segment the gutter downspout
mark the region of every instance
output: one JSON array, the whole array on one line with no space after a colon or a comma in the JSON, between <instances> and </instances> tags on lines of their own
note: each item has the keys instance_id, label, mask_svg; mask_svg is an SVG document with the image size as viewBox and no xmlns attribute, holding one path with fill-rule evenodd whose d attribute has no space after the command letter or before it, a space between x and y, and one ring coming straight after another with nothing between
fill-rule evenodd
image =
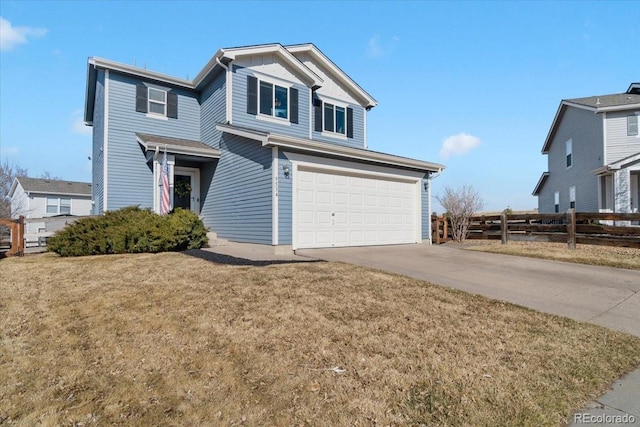
<instances>
[{"instance_id":1,"label":"gutter downspout","mask_svg":"<svg viewBox=\"0 0 640 427\"><path fill-rule=\"evenodd\" d=\"M232 123L232 104L231 100L232 90L232 76L230 71L230 67L226 65L216 56L215 58L218 65L220 65L225 71L226 98L225 103L225 109L226 121L227 125Z\"/></svg>"}]
</instances>

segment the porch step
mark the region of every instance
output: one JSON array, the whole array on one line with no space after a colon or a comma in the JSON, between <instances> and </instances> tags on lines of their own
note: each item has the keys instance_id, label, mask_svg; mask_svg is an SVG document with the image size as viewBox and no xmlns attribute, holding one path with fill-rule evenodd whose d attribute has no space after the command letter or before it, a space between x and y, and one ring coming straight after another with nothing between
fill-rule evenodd
<instances>
[{"instance_id":1,"label":"porch step","mask_svg":"<svg viewBox=\"0 0 640 427\"><path fill-rule=\"evenodd\" d=\"M227 245L228 244L228 240L224 239L218 237L216 232L209 232L207 233L208 241L208 247L223 246Z\"/></svg>"}]
</instances>

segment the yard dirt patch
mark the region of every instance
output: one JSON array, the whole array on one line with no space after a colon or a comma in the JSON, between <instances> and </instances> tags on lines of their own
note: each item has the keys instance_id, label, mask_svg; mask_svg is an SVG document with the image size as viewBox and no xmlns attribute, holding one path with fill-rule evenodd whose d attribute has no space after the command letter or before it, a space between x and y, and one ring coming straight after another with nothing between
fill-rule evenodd
<instances>
[{"instance_id":1,"label":"yard dirt patch","mask_svg":"<svg viewBox=\"0 0 640 427\"><path fill-rule=\"evenodd\" d=\"M0 260L0 424L25 426L36 425L368 425L564 425L583 404L601 394L611 382L640 364L640 339L621 333L395 275L339 263L282 264L262 267L222 265L176 253L60 258L51 254Z\"/></svg>"},{"instance_id":2,"label":"yard dirt patch","mask_svg":"<svg viewBox=\"0 0 640 427\"><path fill-rule=\"evenodd\" d=\"M518 242L510 242L503 246L500 241L492 240L468 240L464 248L470 250L545 259L593 265L607 266L611 267L640 270L640 249L634 248L578 244L574 250L569 250L566 243Z\"/></svg>"}]
</instances>

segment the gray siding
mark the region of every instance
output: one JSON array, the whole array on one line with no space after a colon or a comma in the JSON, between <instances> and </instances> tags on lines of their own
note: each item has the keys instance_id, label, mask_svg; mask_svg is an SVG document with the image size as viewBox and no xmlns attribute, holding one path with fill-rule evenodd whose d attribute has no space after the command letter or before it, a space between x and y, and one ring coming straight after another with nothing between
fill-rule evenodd
<instances>
[{"instance_id":1,"label":"gray siding","mask_svg":"<svg viewBox=\"0 0 640 427\"><path fill-rule=\"evenodd\" d=\"M153 193L154 187L152 167L147 161L143 150L136 140L135 132L196 140L200 140L200 108L196 94L185 90L152 85L178 93L178 118L165 120L151 117L135 111L136 85L141 81L114 73L110 73L109 85L108 134L108 174L107 209L112 210L132 205L153 208Z\"/></svg>"},{"instance_id":2,"label":"gray siding","mask_svg":"<svg viewBox=\"0 0 640 427\"><path fill-rule=\"evenodd\" d=\"M420 199L421 207L421 231L423 240L428 240L432 237L429 234L430 223L431 221L430 201L428 195L429 195L428 191L424 189L425 183L429 183L431 186L431 182L426 174L421 183L421 201Z\"/></svg>"},{"instance_id":3,"label":"gray siding","mask_svg":"<svg viewBox=\"0 0 640 427\"><path fill-rule=\"evenodd\" d=\"M272 244L272 207L271 148L263 148L258 142L226 134L221 139L220 147L223 153L216 168L209 192L210 205L208 201L205 219L205 224L222 237L233 241Z\"/></svg>"},{"instance_id":4,"label":"gray siding","mask_svg":"<svg viewBox=\"0 0 640 427\"><path fill-rule=\"evenodd\" d=\"M278 211L279 219L278 234L279 244L284 245L288 245L292 244L292 184L294 177L290 160L286 157L285 153L280 150L278 154L279 169L278 174L278 192L279 196ZM290 172L289 178L285 178L283 170L285 166L289 168Z\"/></svg>"},{"instance_id":5,"label":"gray siding","mask_svg":"<svg viewBox=\"0 0 640 427\"><path fill-rule=\"evenodd\" d=\"M563 212L569 209L569 187L576 186L576 211L598 212L598 184L597 177L591 172L603 165L603 139L602 116L589 111L568 106L558 126L550 147L548 155L548 166L549 176L539 195L538 201L540 214L554 212L554 192L559 190L560 198L559 210ZM566 168L566 153L565 142L572 138L572 152L573 164L571 168Z\"/></svg>"},{"instance_id":6,"label":"gray siding","mask_svg":"<svg viewBox=\"0 0 640 427\"><path fill-rule=\"evenodd\" d=\"M248 68L233 66L233 75L232 79L233 91L232 95L233 101L232 123L235 125L294 137L305 138L309 138L309 109L310 101L308 88L304 85L296 82L292 87L298 89L299 98L298 100L299 108L298 123L280 124L258 119L256 115L247 114L247 75L251 75L251 70Z\"/></svg>"},{"instance_id":7,"label":"gray siding","mask_svg":"<svg viewBox=\"0 0 640 427\"><path fill-rule=\"evenodd\" d=\"M104 93L105 74L104 70L98 70L95 99L93 125L92 168L92 200L94 201L93 214L103 214L104 168L104 158L103 154L104 146L104 101Z\"/></svg>"},{"instance_id":8,"label":"gray siding","mask_svg":"<svg viewBox=\"0 0 640 427\"><path fill-rule=\"evenodd\" d=\"M314 140L359 148L365 148L365 130L364 119L366 111L362 106L355 104L349 104L348 106L353 109L353 132L353 138L346 138L348 139L332 137L329 135L313 130L312 135L312 139ZM313 120L315 120L315 116L314 114Z\"/></svg>"},{"instance_id":9,"label":"gray siding","mask_svg":"<svg viewBox=\"0 0 640 427\"><path fill-rule=\"evenodd\" d=\"M226 77L223 71L204 89L200 97L201 111L201 141L215 148L219 148L220 142L221 132L216 130L216 123L226 123Z\"/></svg>"},{"instance_id":10,"label":"gray siding","mask_svg":"<svg viewBox=\"0 0 640 427\"><path fill-rule=\"evenodd\" d=\"M635 114L639 110L630 110L622 112L614 112L606 113L606 130L607 134L606 147L606 164L614 163L619 160L640 152L640 136L627 136L627 116Z\"/></svg>"}]
</instances>

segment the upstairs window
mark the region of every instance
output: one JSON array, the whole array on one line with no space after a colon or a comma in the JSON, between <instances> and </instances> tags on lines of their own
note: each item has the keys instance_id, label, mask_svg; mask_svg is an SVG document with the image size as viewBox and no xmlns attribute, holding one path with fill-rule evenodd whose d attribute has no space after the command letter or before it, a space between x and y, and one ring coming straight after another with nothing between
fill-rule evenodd
<instances>
[{"instance_id":1,"label":"upstairs window","mask_svg":"<svg viewBox=\"0 0 640 427\"><path fill-rule=\"evenodd\" d=\"M566 167L568 168L572 166L572 139L569 139L566 143Z\"/></svg>"},{"instance_id":2,"label":"upstairs window","mask_svg":"<svg viewBox=\"0 0 640 427\"><path fill-rule=\"evenodd\" d=\"M253 76L247 76L247 113L252 115L272 117L293 123L298 123L298 89L291 87L287 87L270 82L261 80Z\"/></svg>"},{"instance_id":3,"label":"upstairs window","mask_svg":"<svg viewBox=\"0 0 640 427\"><path fill-rule=\"evenodd\" d=\"M314 109L315 123L314 130L317 132L329 132L349 138L353 138L353 108L342 106L329 102L324 102L318 98L314 98Z\"/></svg>"},{"instance_id":4,"label":"upstairs window","mask_svg":"<svg viewBox=\"0 0 640 427\"><path fill-rule=\"evenodd\" d=\"M148 87L145 85L141 84L136 86L136 112L147 113L147 117L162 118L178 118L178 99L177 94L169 90L152 87Z\"/></svg>"},{"instance_id":5,"label":"upstairs window","mask_svg":"<svg viewBox=\"0 0 640 427\"><path fill-rule=\"evenodd\" d=\"M166 116L167 97L167 93L166 91L148 87L148 112L154 114Z\"/></svg>"},{"instance_id":6,"label":"upstairs window","mask_svg":"<svg viewBox=\"0 0 640 427\"><path fill-rule=\"evenodd\" d=\"M638 134L638 116L636 115L631 115L627 116L627 135L630 136L637 136Z\"/></svg>"},{"instance_id":7,"label":"upstairs window","mask_svg":"<svg viewBox=\"0 0 640 427\"><path fill-rule=\"evenodd\" d=\"M47 197L46 202L46 214L71 214L71 199L67 198Z\"/></svg>"},{"instance_id":8,"label":"upstairs window","mask_svg":"<svg viewBox=\"0 0 640 427\"><path fill-rule=\"evenodd\" d=\"M324 103L324 131L334 132L342 135L346 135L346 109L343 107L335 105L328 103Z\"/></svg>"}]
</instances>

